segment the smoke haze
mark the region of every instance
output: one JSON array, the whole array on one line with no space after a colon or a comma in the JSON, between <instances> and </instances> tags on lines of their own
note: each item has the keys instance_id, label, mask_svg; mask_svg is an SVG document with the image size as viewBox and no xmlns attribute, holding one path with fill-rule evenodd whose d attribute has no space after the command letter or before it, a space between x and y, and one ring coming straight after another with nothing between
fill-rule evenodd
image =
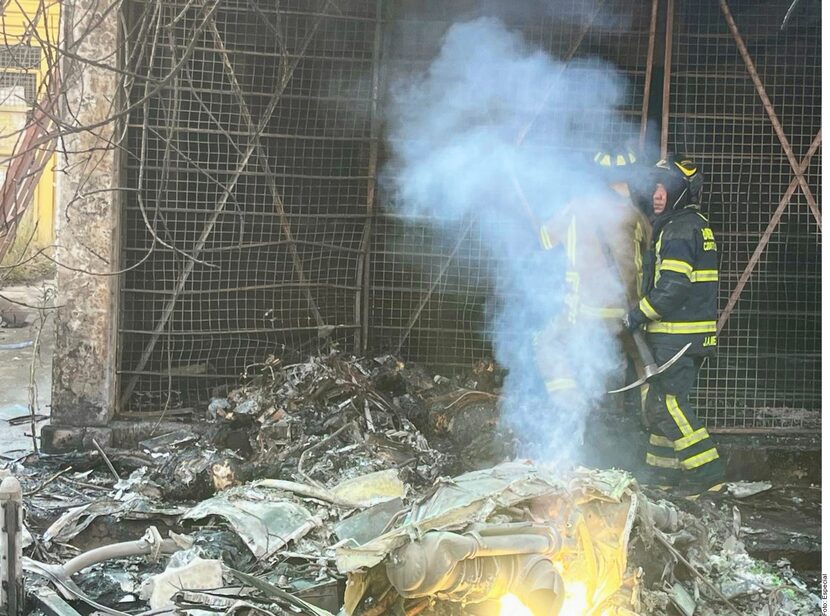
<instances>
[{"instance_id":1,"label":"smoke haze","mask_svg":"<svg viewBox=\"0 0 830 616\"><path fill-rule=\"evenodd\" d=\"M566 254L561 241L554 250L541 250L539 223L557 219L569 204L577 203L583 220L596 216L606 220L619 214L607 206L609 189L587 153L604 145L601 128L624 122L616 110L624 96L627 83L611 65L598 60L574 60L567 64L532 48L495 18L484 17L453 25L446 33L440 52L424 74L394 83L386 120L391 158L383 177L395 194L395 206L403 216L424 216L455 239L463 222L474 220L492 259L498 263L494 298L489 308L495 359L508 370L503 392L502 418L523 442L522 454L552 461L576 461L588 411L602 398L607 379L619 362L616 339L601 320L580 322L577 328L566 323ZM561 364L577 382L579 395L553 400L545 392L544 382L551 374L540 374L540 364L555 373ZM580 281L580 291L597 305L624 304L622 285L599 283L589 277ZM516 143L530 124L524 143Z\"/></svg>"}]
</instances>

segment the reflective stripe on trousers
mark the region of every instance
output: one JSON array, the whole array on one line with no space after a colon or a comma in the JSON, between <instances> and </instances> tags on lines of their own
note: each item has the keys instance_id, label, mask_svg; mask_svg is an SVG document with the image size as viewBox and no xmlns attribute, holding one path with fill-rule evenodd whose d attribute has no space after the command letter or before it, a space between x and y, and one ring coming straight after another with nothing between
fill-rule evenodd
<instances>
[{"instance_id":1,"label":"reflective stripe on trousers","mask_svg":"<svg viewBox=\"0 0 830 616\"><path fill-rule=\"evenodd\" d=\"M650 433L647 448L646 463L650 466L673 474L682 471L716 475L722 473L722 463L717 450L707 430L690 405L689 394L694 384L699 367L692 358L683 355L677 363L664 373L654 378L650 384L646 404ZM656 360L661 363L673 351L655 349Z\"/></svg>"}]
</instances>

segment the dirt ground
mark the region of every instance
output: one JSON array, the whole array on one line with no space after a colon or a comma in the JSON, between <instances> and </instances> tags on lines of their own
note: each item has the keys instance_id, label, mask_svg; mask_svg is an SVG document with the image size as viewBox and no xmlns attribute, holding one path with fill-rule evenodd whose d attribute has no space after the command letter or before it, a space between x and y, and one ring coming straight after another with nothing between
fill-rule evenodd
<instances>
[{"instance_id":1,"label":"dirt ground","mask_svg":"<svg viewBox=\"0 0 830 616\"><path fill-rule=\"evenodd\" d=\"M17 418L29 416L30 388L33 383L36 394L36 413L45 417L37 423L38 432L48 421L50 411L52 358L54 347L55 332L53 314L47 318L40 340L40 351L37 357L33 357L34 344L38 331L38 310L20 304L36 307L40 305L45 290L54 286L50 280L39 283L23 286L11 286L0 289L0 351L0 438L0 456L9 459L15 459L33 450L30 422L17 423ZM30 379L34 361L34 380Z\"/></svg>"}]
</instances>

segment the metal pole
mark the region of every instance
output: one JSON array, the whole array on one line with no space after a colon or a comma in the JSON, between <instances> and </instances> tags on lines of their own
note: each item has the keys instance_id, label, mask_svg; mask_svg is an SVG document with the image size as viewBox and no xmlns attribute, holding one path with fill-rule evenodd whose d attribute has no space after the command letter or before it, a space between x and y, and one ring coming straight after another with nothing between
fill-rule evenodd
<instances>
[{"instance_id":1,"label":"metal pole","mask_svg":"<svg viewBox=\"0 0 830 616\"><path fill-rule=\"evenodd\" d=\"M356 295L356 316L361 328L355 333L359 341L357 348L362 355L368 351L369 330L371 245L377 189L377 171L379 144L380 120L378 114L381 78L380 73L383 16L383 0L376 0L376 24L374 36L371 112L370 144L368 174L366 222L361 243L361 259L358 267L357 282L362 288Z\"/></svg>"},{"instance_id":2,"label":"metal pole","mask_svg":"<svg viewBox=\"0 0 830 616\"><path fill-rule=\"evenodd\" d=\"M718 334L729 318L744 288L761 257L774 231L779 223L785 209L792 197L798 184L797 178L793 178L773 214L767 227L757 245L729 298L726 306L720 316L717 327ZM820 128L799 167L802 172L806 170L822 139L822 131Z\"/></svg>"},{"instance_id":3,"label":"metal pole","mask_svg":"<svg viewBox=\"0 0 830 616\"><path fill-rule=\"evenodd\" d=\"M730 31L737 45L738 49L765 109L775 132L783 148L790 165L803 192L820 230L822 226L821 215L811 190L805 179L773 107L744 41L739 32L726 0L720 0L720 6Z\"/></svg>"},{"instance_id":4,"label":"metal pole","mask_svg":"<svg viewBox=\"0 0 830 616\"><path fill-rule=\"evenodd\" d=\"M648 121L649 102L653 69L654 51L656 35L658 4L658 0L652 0L652 5L646 66L640 133L639 145L641 152L644 147Z\"/></svg>"},{"instance_id":5,"label":"metal pole","mask_svg":"<svg viewBox=\"0 0 830 616\"><path fill-rule=\"evenodd\" d=\"M674 10L674 0L668 0L667 9L665 50L664 59L664 69L662 111L661 142L661 157L666 158L668 151L669 108L670 96L671 66L672 54Z\"/></svg>"}]
</instances>

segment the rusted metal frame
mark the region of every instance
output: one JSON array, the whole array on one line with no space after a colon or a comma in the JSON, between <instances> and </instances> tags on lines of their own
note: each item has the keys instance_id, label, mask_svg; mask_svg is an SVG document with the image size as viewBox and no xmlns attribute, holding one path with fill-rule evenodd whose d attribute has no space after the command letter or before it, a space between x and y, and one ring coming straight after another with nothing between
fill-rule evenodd
<instances>
[{"instance_id":1,"label":"rusted metal frame","mask_svg":"<svg viewBox=\"0 0 830 616\"><path fill-rule=\"evenodd\" d=\"M275 282L270 284L248 285L233 287L229 287L225 286L220 289L196 289L179 292L179 297L186 296L191 297L195 296L208 295L216 293L237 293L251 291L266 290L289 289L301 290L305 288L313 288L330 290L353 291L360 289L359 285L349 284L343 284L308 282ZM170 295L173 291L155 289L151 290L136 288L124 288L125 292L136 293L144 293L152 295Z\"/></svg>"},{"instance_id":2,"label":"rusted metal frame","mask_svg":"<svg viewBox=\"0 0 830 616\"><path fill-rule=\"evenodd\" d=\"M184 330L168 332L169 337L187 337L199 335L210 335L214 336L233 335L268 333L288 333L303 332L314 333L319 331L318 326L294 326L275 328L277 327L255 327L247 328L207 330L201 329ZM146 335L155 333L151 330L123 329L124 333L131 334ZM340 325L340 329L354 329L360 327L355 324ZM134 373L140 371L126 369L121 372L128 373ZM159 372L148 371L145 373L154 374L159 374Z\"/></svg>"},{"instance_id":3,"label":"rusted metal frame","mask_svg":"<svg viewBox=\"0 0 830 616\"><path fill-rule=\"evenodd\" d=\"M781 199L757 245L729 298L726 306L720 316L717 327L718 332L720 332L733 311L745 287L782 217L783 213L790 201L798 185L797 177L793 177L787 189ZM798 167L800 173L805 172L821 142L823 130L819 129L810 146L805 157Z\"/></svg>"},{"instance_id":4,"label":"rusted metal frame","mask_svg":"<svg viewBox=\"0 0 830 616\"><path fill-rule=\"evenodd\" d=\"M666 30L665 37L664 68L663 82L662 105L661 148L661 157L666 158L668 151L668 140L670 113L670 102L672 58L674 11L674 0L667 0Z\"/></svg>"},{"instance_id":5,"label":"rusted metal frame","mask_svg":"<svg viewBox=\"0 0 830 616\"><path fill-rule=\"evenodd\" d=\"M186 261L176 283L173 296L168 301L163 310L148 342L133 371L139 372L143 370L171 316L178 298L195 266L193 259ZM223 194L212 213L193 249L193 256L198 257L205 245L214 227L231 196L233 190L255 151L256 147L255 139L252 139L237 166L230 181L224 189ZM262 132L270 119L299 62L299 58L285 68L284 73L269 102L255 131L256 137ZM139 376L135 375L128 382L119 399L119 410L124 409L138 381ZM315 23L301 46L301 51L305 51L321 25L323 17L319 17ZM325 8L336 3L332 0L327 0Z\"/></svg>"},{"instance_id":6,"label":"rusted metal frame","mask_svg":"<svg viewBox=\"0 0 830 616\"><path fill-rule=\"evenodd\" d=\"M106 375L112 382L112 386L107 393L106 403L114 416L118 406L122 377L119 370L124 358L124 336L121 330L121 326L124 319L122 312L124 301L126 277L119 274L109 287L111 315L107 340L108 356L113 359L108 363ZM116 272L122 270L126 264L127 256L125 214L128 201L123 190L116 190L113 196L111 259ZM119 67L128 67L133 58L143 57L144 45L136 45L137 49L130 49L129 23L135 23L138 8L134 3L128 3L118 12L117 21L120 27L117 28L115 65ZM114 166L113 173L117 187L126 187L128 183L128 148L122 144L128 139L131 113L114 120L114 135L121 135L114 156ZM129 92L127 88L127 76L120 76L114 97L114 109L119 110L129 107ZM139 34L134 40L139 41L143 40L144 27L149 27L149 21L145 14L140 23Z\"/></svg>"},{"instance_id":7,"label":"rusted metal frame","mask_svg":"<svg viewBox=\"0 0 830 616\"><path fill-rule=\"evenodd\" d=\"M726 0L720 0L720 6L726 20L729 29L735 41L745 65L772 125L776 135L784 151L801 189L814 216L820 230L822 226L821 214L811 190L802 172L799 168L798 162L778 118L743 39L739 32Z\"/></svg>"},{"instance_id":8,"label":"rusted metal frame","mask_svg":"<svg viewBox=\"0 0 830 616\"><path fill-rule=\"evenodd\" d=\"M273 241L267 241L248 243L242 243L207 249L203 249L202 255L212 255L243 250L249 250L273 247L284 246L288 244L288 241L284 239L280 239ZM325 242L309 240L296 240L295 238L294 243L299 246L306 246L341 252L348 254L360 254L360 249ZM144 253L148 249L137 247L130 247L131 251ZM317 283L309 283L313 285Z\"/></svg>"},{"instance_id":9,"label":"rusted metal frame","mask_svg":"<svg viewBox=\"0 0 830 616\"><path fill-rule=\"evenodd\" d=\"M369 316L371 281L371 242L374 224L376 195L377 191L377 170L380 132L379 101L381 86L381 72L383 29L383 0L376 0L376 18L373 48L372 96L370 110L371 117L368 174L366 220L360 247L361 253L356 275L356 282L363 287L356 295L355 304L355 315L361 326L356 333L355 347L362 355L368 351L369 331Z\"/></svg>"},{"instance_id":10,"label":"rusted metal frame","mask_svg":"<svg viewBox=\"0 0 830 616\"><path fill-rule=\"evenodd\" d=\"M278 191L272 170L268 162L267 154L255 129L254 123L223 40L216 25L215 17L211 15L209 25L212 36L223 62L225 72L231 83L232 89L240 107L240 111L256 150L259 163L265 174L266 181L278 215L281 228L285 238L291 258L294 271L300 283L305 284L308 280L303 264L294 241L290 223L287 219L283 201ZM303 287L305 298L319 328L326 324L308 285Z\"/></svg>"},{"instance_id":11,"label":"rusted metal frame","mask_svg":"<svg viewBox=\"0 0 830 616\"><path fill-rule=\"evenodd\" d=\"M739 435L768 435L773 432L776 436L789 435L815 435L817 429L812 429L804 427L788 427L784 428L778 427L733 427L735 428L725 427L720 428L714 427L707 430L711 434L719 434L728 435L732 434Z\"/></svg>"},{"instance_id":12,"label":"rusted metal frame","mask_svg":"<svg viewBox=\"0 0 830 616\"><path fill-rule=\"evenodd\" d=\"M658 0L652 0L652 4L646 65L642 110L639 145L641 151L644 147L648 121L649 102L653 69L654 51L656 35L658 8Z\"/></svg>"}]
</instances>

